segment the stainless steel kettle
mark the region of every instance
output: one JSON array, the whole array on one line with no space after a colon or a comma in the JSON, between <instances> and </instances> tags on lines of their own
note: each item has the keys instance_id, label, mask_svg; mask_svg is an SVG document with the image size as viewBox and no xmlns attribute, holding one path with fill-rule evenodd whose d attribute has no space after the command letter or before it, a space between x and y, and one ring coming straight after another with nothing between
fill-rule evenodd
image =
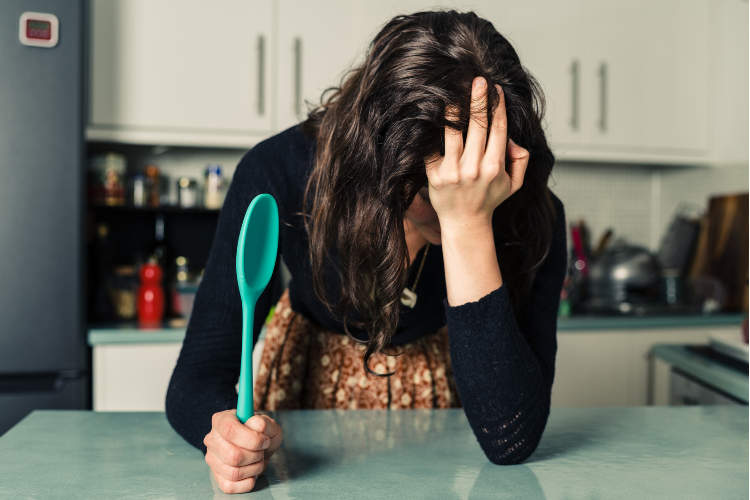
<instances>
[{"instance_id":1,"label":"stainless steel kettle","mask_svg":"<svg viewBox=\"0 0 750 500\"><path fill-rule=\"evenodd\" d=\"M634 305L643 304L655 304L661 302L661 271L658 259L645 248L639 246L627 244L624 240L618 240L596 260L590 269L588 288L590 298L587 302L587 309L599 311L609 311L625 313L629 313Z\"/></svg>"}]
</instances>

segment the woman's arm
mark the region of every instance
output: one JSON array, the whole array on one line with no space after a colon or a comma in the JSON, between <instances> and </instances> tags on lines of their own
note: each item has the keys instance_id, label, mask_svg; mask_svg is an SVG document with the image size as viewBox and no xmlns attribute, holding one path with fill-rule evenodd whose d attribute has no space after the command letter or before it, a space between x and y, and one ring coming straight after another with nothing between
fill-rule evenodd
<instances>
[{"instance_id":1,"label":"woman's arm","mask_svg":"<svg viewBox=\"0 0 750 500\"><path fill-rule=\"evenodd\" d=\"M516 318L506 287L502 286L476 301L453 307L446 305L451 360L458 391L469 422L482 448L489 459L495 464L517 464L528 458L538 445L547 422L555 366L557 315L560 294L566 270L567 254L565 217L562 204L553 196L557 219L549 252L538 272L522 316Z\"/></svg>"},{"instance_id":2,"label":"woman's arm","mask_svg":"<svg viewBox=\"0 0 750 500\"><path fill-rule=\"evenodd\" d=\"M256 195L269 191L270 163L266 157L266 146L261 142L243 157L237 168L219 218L218 226L207 265L198 291L181 352L170 382L166 399L167 418L175 430L191 444L205 453L204 437L211 431L213 414L237 407L237 397L235 386L239 378L241 347L241 304L236 276L235 259L240 228L247 208ZM279 265L278 260L274 276L257 302L255 310L253 344L257 342L261 327L271 306L271 296Z\"/></svg>"},{"instance_id":3,"label":"woman's arm","mask_svg":"<svg viewBox=\"0 0 750 500\"><path fill-rule=\"evenodd\" d=\"M556 201L559 220L553 236L553 245L538 273L524 309L529 313L525 318L516 318L498 264L491 221L495 209L522 186L530 154L507 137L507 123L504 94L498 85L499 100L494 110L489 139L486 133L488 117L483 111L487 87L484 78L476 77L472 87L472 117L464 146L461 132L449 127L445 128L445 156L426 161L430 198L440 222L447 288L446 313L453 370L458 390L469 421L485 453L492 462L499 464L518 464L531 454L540 440L549 412L556 346L556 312L565 271L566 255L564 217L561 204ZM446 110L447 119L451 119L452 110Z\"/></svg>"}]
</instances>

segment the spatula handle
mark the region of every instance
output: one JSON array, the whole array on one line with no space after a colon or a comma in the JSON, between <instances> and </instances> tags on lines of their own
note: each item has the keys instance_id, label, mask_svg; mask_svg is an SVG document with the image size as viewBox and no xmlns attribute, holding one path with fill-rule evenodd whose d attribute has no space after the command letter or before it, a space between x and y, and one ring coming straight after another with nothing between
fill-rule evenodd
<instances>
[{"instance_id":1,"label":"spatula handle","mask_svg":"<svg viewBox=\"0 0 750 500\"><path fill-rule=\"evenodd\" d=\"M252 416L254 411L253 402L253 331L255 300L242 302L242 314L243 318L241 362L239 384L237 410L237 417L243 424Z\"/></svg>"}]
</instances>

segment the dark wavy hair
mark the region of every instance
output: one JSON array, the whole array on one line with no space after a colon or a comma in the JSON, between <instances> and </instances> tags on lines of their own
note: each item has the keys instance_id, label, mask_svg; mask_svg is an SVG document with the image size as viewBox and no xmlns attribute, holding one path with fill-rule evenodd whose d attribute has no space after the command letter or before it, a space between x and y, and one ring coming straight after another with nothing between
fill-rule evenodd
<instances>
[{"instance_id":1,"label":"dark wavy hair","mask_svg":"<svg viewBox=\"0 0 750 500\"><path fill-rule=\"evenodd\" d=\"M300 128L316 141L315 163L303 200L314 291L330 312L342 319L346 333L353 338L349 325L368 331L364 359L367 372L376 376L367 363L373 354L385 351L399 323L400 298L408 276L409 255L404 230L405 213L420 188L427 183L425 159L444 154L444 126L463 131L465 141L470 117L472 81L479 75L488 81L487 107L488 123L499 96L493 84L502 86L505 96L509 138L531 153L522 187L495 210L492 223L500 268L516 313L520 313L532 286L538 268L549 250L556 215L547 184L555 160L543 132L544 98L540 85L521 63L515 50L490 22L469 11L439 10L396 16L383 27L369 46L364 63L345 72L340 86L324 90L320 106L311 110ZM335 303L325 273L330 270L339 275L340 300ZM445 120L445 109L455 105L459 111L458 122Z\"/></svg>"}]
</instances>

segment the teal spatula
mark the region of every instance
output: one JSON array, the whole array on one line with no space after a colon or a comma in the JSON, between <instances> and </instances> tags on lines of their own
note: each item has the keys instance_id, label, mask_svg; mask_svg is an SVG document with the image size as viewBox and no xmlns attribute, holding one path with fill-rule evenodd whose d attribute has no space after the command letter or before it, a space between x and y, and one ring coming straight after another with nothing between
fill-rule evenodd
<instances>
[{"instance_id":1,"label":"teal spatula","mask_svg":"<svg viewBox=\"0 0 750 500\"><path fill-rule=\"evenodd\" d=\"M279 219L277 203L270 194L260 194L253 199L246 212L240 232L236 257L236 269L243 314L241 365L238 394L237 417L244 424L253 414L253 372L252 363L254 310L257 300L270 281L274 270L278 247Z\"/></svg>"}]
</instances>

